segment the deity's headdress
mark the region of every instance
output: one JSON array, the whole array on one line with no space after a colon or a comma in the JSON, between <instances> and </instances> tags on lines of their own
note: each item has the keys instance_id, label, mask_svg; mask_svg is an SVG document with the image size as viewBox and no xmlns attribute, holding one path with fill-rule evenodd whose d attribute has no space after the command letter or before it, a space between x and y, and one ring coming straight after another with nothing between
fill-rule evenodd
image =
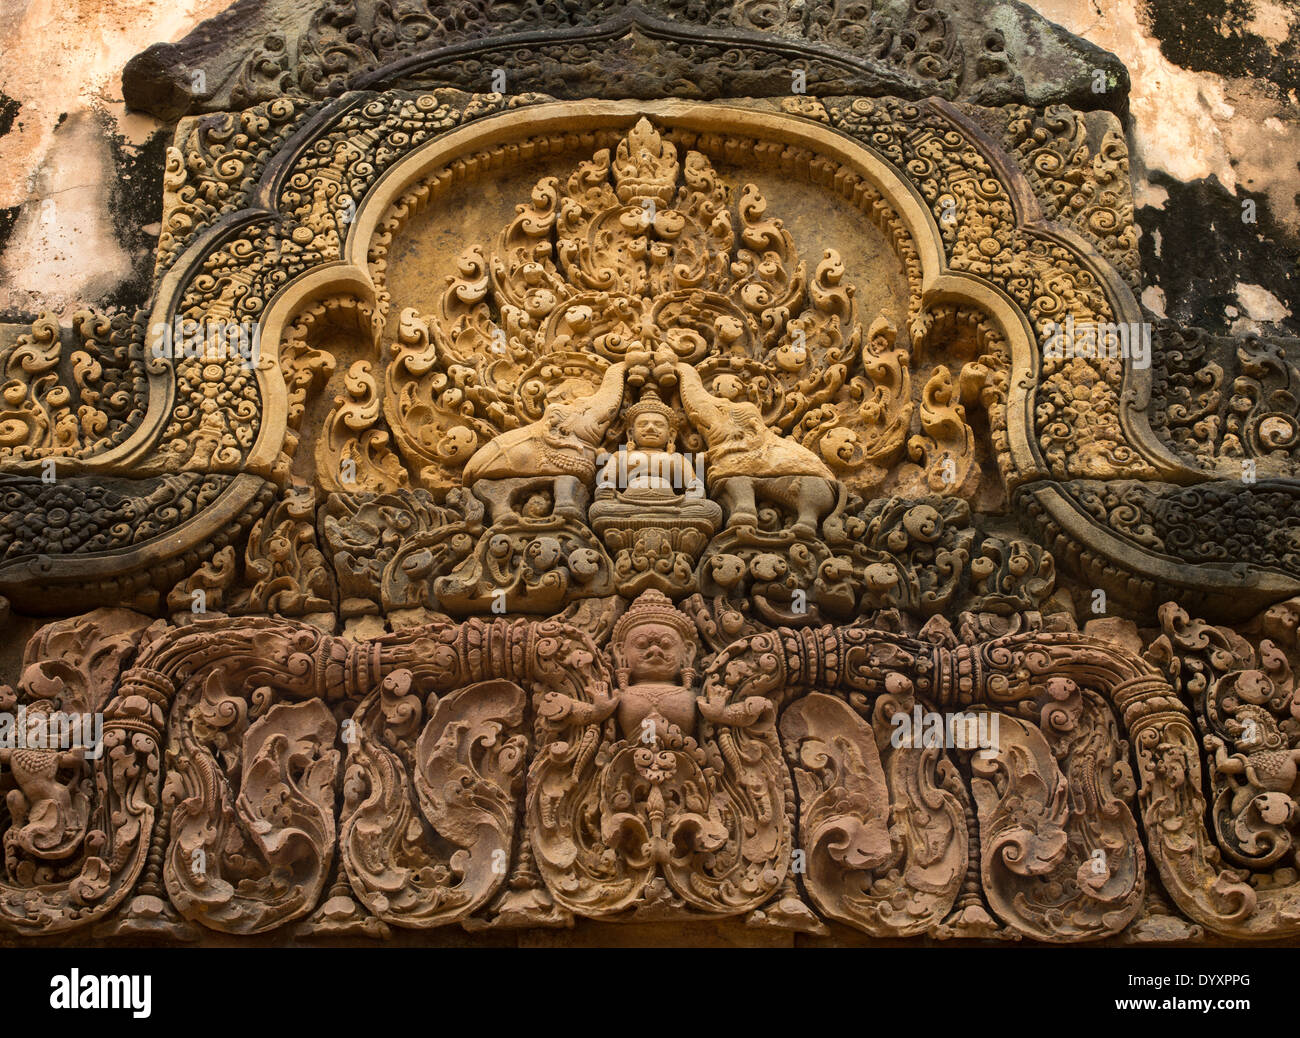
<instances>
[{"instance_id":1,"label":"deity's headdress","mask_svg":"<svg viewBox=\"0 0 1300 1038\"><path fill-rule=\"evenodd\" d=\"M637 417L646 413L654 413L663 416L669 424L669 446L674 443L678 434L679 420L678 413L661 399L657 389L652 386L648 386L643 390L640 400L625 411L626 428L630 429L634 427Z\"/></svg>"},{"instance_id":2,"label":"deity's headdress","mask_svg":"<svg viewBox=\"0 0 1300 1038\"><path fill-rule=\"evenodd\" d=\"M687 616L676 609L670 599L658 590L650 589L641 593L615 624L610 643L621 682L626 680L626 663L622 650L625 640L634 629L645 624L654 624L670 627L680 635L686 647L686 657L683 661L683 684L687 686L693 684L695 673L692 667L698 647L697 634L694 624Z\"/></svg>"}]
</instances>

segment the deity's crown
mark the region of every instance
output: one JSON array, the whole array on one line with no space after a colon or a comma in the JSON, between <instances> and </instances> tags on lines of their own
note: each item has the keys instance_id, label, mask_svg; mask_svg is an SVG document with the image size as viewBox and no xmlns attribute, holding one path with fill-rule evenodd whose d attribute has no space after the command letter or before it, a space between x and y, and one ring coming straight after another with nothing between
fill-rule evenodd
<instances>
[{"instance_id":1,"label":"deity's crown","mask_svg":"<svg viewBox=\"0 0 1300 1038\"><path fill-rule=\"evenodd\" d=\"M656 388L648 385L643 391L639 401L627 409L625 413L626 425L630 429L634 426L636 420L641 414L652 413L662 415L669 423L669 445L676 439L679 421L677 412L661 399Z\"/></svg>"},{"instance_id":2,"label":"deity's crown","mask_svg":"<svg viewBox=\"0 0 1300 1038\"><path fill-rule=\"evenodd\" d=\"M676 609L670 599L659 590L651 589L641 593L614 626L612 638L612 644L621 644L629 633L636 627L651 623L666 625L677 631L688 645L694 645L696 637L695 627L690 619Z\"/></svg>"}]
</instances>

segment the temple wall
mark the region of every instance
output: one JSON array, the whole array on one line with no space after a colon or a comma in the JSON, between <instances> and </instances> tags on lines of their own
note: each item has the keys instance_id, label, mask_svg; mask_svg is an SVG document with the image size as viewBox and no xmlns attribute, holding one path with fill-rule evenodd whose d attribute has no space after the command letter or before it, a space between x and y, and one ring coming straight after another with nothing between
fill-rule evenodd
<instances>
[{"instance_id":1,"label":"temple wall","mask_svg":"<svg viewBox=\"0 0 1300 1038\"><path fill-rule=\"evenodd\" d=\"M1295 9L1273 0L1168 2L1144 0L1035 0L1030 6L1077 35L1118 55L1132 72L1129 133L1144 275L1142 301L1153 312L1218 332L1300 333L1300 172L1295 157L1300 150ZM161 211L161 156L170 134L157 119L124 110L120 78L125 60L151 42L180 40L201 21L225 8L224 0L104 0L62 4L15 0L0 13L0 33L41 39L41 61L8 61L0 71L0 319L19 322L50 310L67 321L78 306L133 308L146 294ZM1258 224L1240 222L1245 200L1257 202ZM1197 230L1212 224L1214 237ZM51 197L57 208L41 209Z\"/></svg>"},{"instance_id":2,"label":"temple wall","mask_svg":"<svg viewBox=\"0 0 1300 1038\"><path fill-rule=\"evenodd\" d=\"M477 0L11 3L0 16L0 42L40 39L42 60L0 66L0 943L469 945L1256 944L1300 936L1300 111L1296 10L1269 0L870 0L601 0L585 5Z\"/></svg>"}]
</instances>

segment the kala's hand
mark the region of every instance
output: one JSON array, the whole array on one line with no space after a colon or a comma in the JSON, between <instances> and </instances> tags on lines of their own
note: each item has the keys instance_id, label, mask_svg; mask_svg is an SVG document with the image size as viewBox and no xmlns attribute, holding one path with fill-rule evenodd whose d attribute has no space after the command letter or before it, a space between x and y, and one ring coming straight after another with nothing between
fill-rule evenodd
<instances>
[{"instance_id":1,"label":"kala's hand","mask_svg":"<svg viewBox=\"0 0 1300 1038\"><path fill-rule=\"evenodd\" d=\"M608 694L608 686L604 686L603 693L595 689L594 701L590 703L583 702L556 691L547 692L542 698L537 710L544 723L553 727L561 727L567 725L583 725L602 722L612 714L619 704L620 696Z\"/></svg>"},{"instance_id":2,"label":"kala's hand","mask_svg":"<svg viewBox=\"0 0 1300 1038\"><path fill-rule=\"evenodd\" d=\"M706 720L718 725L740 728L764 728L770 726L774 720L775 710L771 701L763 696L750 696L738 702L713 702L703 699L697 700L697 707Z\"/></svg>"}]
</instances>

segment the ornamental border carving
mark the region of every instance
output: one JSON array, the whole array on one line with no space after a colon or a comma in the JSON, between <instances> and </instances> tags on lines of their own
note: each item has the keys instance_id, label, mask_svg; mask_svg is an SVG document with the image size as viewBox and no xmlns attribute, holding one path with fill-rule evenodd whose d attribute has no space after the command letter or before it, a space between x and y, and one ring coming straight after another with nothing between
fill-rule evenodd
<instances>
[{"instance_id":1,"label":"ornamental border carving","mask_svg":"<svg viewBox=\"0 0 1300 1038\"><path fill-rule=\"evenodd\" d=\"M922 307L965 304L989 315L1009 343L1012 368L1005 404L1007 455L999 460L1011 489L1026 501L1026 517L1050 538L1065 529L1084 547L1086 579L1099 579L1131 608L1147 613L1173 589L1188 589L1210 615L1241 616L1300 589L1300 580L1286 564L1223 562L1157 549L1130 535L1116 511L1103 521L1078 480L1094 478L1142 483L1140 526L1186 486L1210 483L1231 469L1231 459L1220 459L1214 473L1177 455L1150 427L1151 373L1112 361L1095 363L1100 402L1085 414L1101 453L1083 462L1067 454L1077 421L1045 387L1037 342L1044 319L1063 302L1041 278L1093 285L1069 304L1103 319L1140 322L1142 315L1129 286L1096 246L1074 230L1046 217L1030 183L1000 145L988 138L960 106L944 101L908 102L796 98L740 104L673 100L556 102L531 95L484 103L466 94L445 104L434 96L352 94L323 106L302 108L283 100L242 116L258 132L278 126L273 152L229 209L195 230L173 262L161 270L149 328L170 324L179 313L222 316L236 298L268 347L239 407L252 408L252 443L177 420L177 376L152 355L153 334L141 345L149 395L142 423L99 456L56 459L65 483L95 476L145 477L177 468L239 473L217 502L155 541L93 556L39 553L0 565L0 587L24 608L39 610L41 597L56 588L89 607L160 583L140 571L174 558L193 571L256 519L270 487L286 481L289 422L301 407L292 407L277 353L290 327L309 306L351 299L363 309L384 305L368 255L393 204L422 180L454 162L550 134L624 126L643 114L695 132L750 137L808 150L864 181L886 201L910 234L920 266ZM291 185L321 186L297 166L313 147L344 131L372 141L385 118L420 126L370 174L345 237L331 220L280 211ZM221 271L223 249L233 249L262 265L234 279L259 276L259 300ZM9 481L36 474L44 460L40 451L6 460ZM940 200L956 198L970 208L955 232L940 225ZM1290 558L1283 530L1264 558ZM1053 454L1043 453L1044 421L1055 427ZM227 301L213 299L204 285L226 284ZM1277 492L1295 498L1295 481L1280 480Z\"/></svg>"}]
</instances>

